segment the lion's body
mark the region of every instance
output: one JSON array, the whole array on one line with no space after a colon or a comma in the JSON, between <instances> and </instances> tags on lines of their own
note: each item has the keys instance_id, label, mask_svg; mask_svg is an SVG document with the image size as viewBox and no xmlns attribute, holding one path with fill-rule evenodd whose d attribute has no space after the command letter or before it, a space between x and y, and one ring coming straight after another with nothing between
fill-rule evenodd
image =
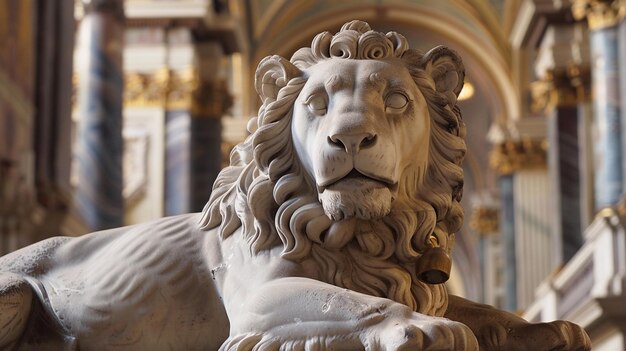
<instances>
[{"instance_id":1,"label":"lion's body","mask_svg":"<svg viewBox=\"0 0 626 351\"><path fill-rule=\"evenodd\" d=\"M213 350L218 348L228 335L229 322L213 278L215 271L221 269L219 264L210 260L219 260L219 241L217 235L200 231L197 227L198 214L164 218L155 222L94 233L77 238L52 238L0 258L1 270L27 276L35 291L48 299L52 319L56 318L68 335L76 338L80 350ZM39 345L35 339L31 349L47 348L48 340ZM177 333L181 327L185 329L185 333Z\"/></svg>"}]
</instances>

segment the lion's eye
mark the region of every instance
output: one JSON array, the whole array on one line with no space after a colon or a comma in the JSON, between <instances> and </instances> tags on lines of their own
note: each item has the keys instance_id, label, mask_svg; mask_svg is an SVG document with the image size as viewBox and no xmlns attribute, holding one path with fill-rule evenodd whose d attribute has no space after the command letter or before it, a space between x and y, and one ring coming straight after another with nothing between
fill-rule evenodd
<instances>
[{"instance_id":1,"label":"lion's eye","mask_svg":"<svg viewBox=\"0 0 626 351\"><path fill-rule=\"evenodd\" d=\"M385 99L385 109L387 113L397 113L402 112L403 109L408 105L409 99L404 93L398 92L391 92Z\"/></svg>"},{"instance_id":2,"label":"lion's eye","mask_svg":"<svg viewBox=\"0 0 626 351\"><path fill-rule=\"evenodd\" d=\"M304 102L306 104L310 111L317 115L322 115L326 114L327 110L327 101L325 96L320 94L315 94L308 97Z\"/></svg>"}]
</instances>

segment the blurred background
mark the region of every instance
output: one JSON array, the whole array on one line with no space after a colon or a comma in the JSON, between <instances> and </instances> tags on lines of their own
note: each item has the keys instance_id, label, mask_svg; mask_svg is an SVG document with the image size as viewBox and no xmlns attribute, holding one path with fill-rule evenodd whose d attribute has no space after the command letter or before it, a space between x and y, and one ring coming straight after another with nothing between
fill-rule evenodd
<instances>
[{"instance_id":1,"label":"blurred background","mask_svg":"<svg viewBox=\"0 0 626 351\"><path fill-rule=\"evenodd\" d=\"M626 0L617 0L193 0L0 0L0 255L50 236L80 234L200 210L208 199L215 176L228 162L230 149L246 137L246 123L260 105L253 88L255 66L263 57L275 53L287 58L323 30L334 32L351 19L367 20L374 30L401 32L414 47L425 51L442 43L461 53L468 75L459 101L468 130L464 199L466 222L456 241L453 272L448 284L450 292L515 312L534 322L566 318L584 326L593 338L594 350L626 350L626 235Z\"/></svg>"}]
</instances>

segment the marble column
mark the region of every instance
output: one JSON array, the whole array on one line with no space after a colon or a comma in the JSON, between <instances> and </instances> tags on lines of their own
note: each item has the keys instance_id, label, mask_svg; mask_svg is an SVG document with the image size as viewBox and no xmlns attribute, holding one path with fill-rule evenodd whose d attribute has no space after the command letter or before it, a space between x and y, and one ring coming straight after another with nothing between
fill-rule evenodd
<instances>
[{"instance_id":1,"label":"marble column","mask_svg":"<svg viewBox=\"0 0 626 351\"><path fill-rule=\"evenodd\" d=\"M188 110L167 110L165 120L165 141L166 145L165 156L165 161L166 165L165 169L165 206L164 211L166 216L190 213L189 199L190 195L189 177L190 169L190 132L191 118Z\"/></svg>"},{"instance_id":2,"label":"marble column","mask_svg":"<svg viewBox=\"0 0 626 351\"><path fill-rule=\"evenodd\" d=\"M167 201L165 211L167 215L201 211L209 198L213 184L221 168L221 118L232 104L232 98L228 90L226 82L221 75L220 62L223 56L222 45L218 42L209 41L196 43L196 54L189 100L184 109L169 110L166 117L166 195Z\"/></svg>"},{"instance_id":3,"label":"marble column","mask_svg":"<svg viewBox=\"0 0 626 351\"><path fill-rule=\"evenodd\" d=\"M622 20L619 27L619 61L621 68L619 71L620 77L620 93L621 95L620 100L622 104L626 104L626 20ZM626 150L626 106L622 106L621 111L622 135L622 143L623 145L622 150ZM623 196L626 196L626 180L622 181L623 189ZM626 161L623 161L623 177L626 178ZM626 157L626 151L624 151L623 157ZM626 7L626 4L622 5ZM625 8L624 12L626 12Z\"/></svg>"},{"instance_id":4,"label":"marble column","mask_svg":"<svg viewBox=\"0 0 626 351\"><path fill-rule=\"evenodd\" d=\"M509 174L501 176L498 181L500 190L501 204L501 213L502 219L500 223L500 229L503 247L504 265L503 279L504 281L504 307L506 310L513 311L517 310L517 268L516 251L515 228L514 187L513 176Z\"/></svg>"},{"instance_id":5,"label":"marble column","mask_svg":"<svg viewBox=\"0 0 626 351\"><path fill-rule=\"evenodd\" d=\"M232 98L228 91L225 80L220 69L220 62L224 55L222 44L214 41L206 41L196 43L196 64L198 79L198 84L192 94L191 122L190 129L191 134L190 183L190 211L201 211L209 198L213 184L221 168L221 135L222 127L220 118L232 104Z\"/></svg>"},{"instance_id":6,"label":"marble column","mask_svg":"<svg viewBox=\"0 0 626 351\"><path fill-rule=\"evenodd\" d=\"M597 0L574 0L572 7L574 17L580 19L586 18L590 28L590 44L592 67L592 86L594 99L593 106L595 134L594 144L595 182L595 209L599 210L605 207L615 205L622 198L625 185L624 142L622 112L622 103L620 99L620 76L619 67L625 62L620 60L620 26L626 12L626 1L620 0L601 1Z\"/></svg>"},{"instance_id":7,"label":"marble column","mask_svg":"<svg viewBox=\"0 0 626 351\"><path fill-rule=\"evenodd\" d=\"M79 40L80 50L78 65L79 88L78 95L79 123L77 136L76 159L78 167L78 182L75 194L75 205L87 224L94 230L123 226L124 202L123 197L122 156L123 143L122 132L122 109L123 75L122 59L124 24L123 0L84 0L84 16L80 24Z\"/></svg>"},{"instance_id":8,"label":"marble column","mask_svg":"<svg viewBox=\"0 0 626 351\"><path fill-rule=\"evenodd\" d=\"M504 308L513 311L526 308L532 300L536 288L554 269L553 255L554 247L550 233L550 212L548 186L548 177L546 167L546 141L523 139L505 141L495 146L491 156L491 165L500 176L499 181L501 207L500 228L504 261Z\"/></svg>"},{"instance_id":9,"label":"marble column","mask_svg":"<svg viewBox=\"0 0 626 351\"><path fill-rule=\"evenodd\" d=\"M583 222L586 210L583 198L585 171L581 165L584 161L584 155L580 149L581 144L585 139L582 121L585 117L585 110L584 105L588 99L588 80L589 70L577 65L573 65L568 68L560 66L545 71L542 79L531 84L534 110L546 116L547 121L549 146L548 152L549 176L550 185L549 189L552 212L551 225L551 234L555 251L551 256L554 257L554 264L558 265L568 261L581 247L583 240L582 236ZM555 44L552 49L557 49Z\"/></svg>"},{"instance_id":10,"label":"marble column","mask_svg":"<svg viewBox=\"0 0 626 351\"><path fill-rule=\"evenodd\" d=\"M503 308L504 290L502 273L503 260L501 239L499 234L501 229L500 216L500 208L494 203L485 203L478 200L472 209L469 221L470 228L480 236L479 243L479 254L481 274L482 296L482 302L493 306L497 308Z\"/></svg>"}]
</instances>

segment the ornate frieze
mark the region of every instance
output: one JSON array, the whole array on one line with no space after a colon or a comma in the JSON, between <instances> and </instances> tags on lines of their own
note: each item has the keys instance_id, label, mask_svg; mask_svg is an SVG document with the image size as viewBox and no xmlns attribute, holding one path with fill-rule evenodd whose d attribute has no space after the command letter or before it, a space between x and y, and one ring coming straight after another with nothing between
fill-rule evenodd
<instances>
[{"instance_id":1,"label":"ornate frieze","mask_svg":"<svg viewBox=\"0 0 626 351\"><path fill-rule=\"evenodd\" d=\"M623 20L626 16L626 0L572 0L572 12L575 19L581 20L586 18L589 26L592 30L601 29L614 26Z\"/></svg>"},{"instance_id":2,"label":"ornate frieze","mask_svg":"<svg viewBox=\"0 0 626 351\"><path fill-rule=\"evenodd\" d=\"M506 141L495 145L490 156L490 166L500 174L510 174L523 169L542 169L546 167L547 163L547 150L548 146L546 140L539 140L524 139L513 141Z\"/></svg>"},{"instance_id":3,"label":"ornate frieze","mask_svg":"<svg viewBox=\"0 0 626 351\"><path fill-rule=\"evenodd\" d=\"M143 74L134 72L126 73L124 81L124 107L130 107L164 106L169 88L169 84L171 73L166 69L161 69L152 74Z\"/></svg>"},{"instance_id":4,"label":"ornate frieze","mask_svg":"<svg viewBox=\"0 0 626 351\"><path fill-rule=\"evenodd\" d=\"M233 99L228 90L226 80L220 80L205 82L199 80L195 70L190 68L182 71L174 71L164 68L149 74L133 72L126 73L124 89L124 107L163 107L169 110L190 110L194 117L220 118L233 104Z\"/></svg>"}]
</instances>

